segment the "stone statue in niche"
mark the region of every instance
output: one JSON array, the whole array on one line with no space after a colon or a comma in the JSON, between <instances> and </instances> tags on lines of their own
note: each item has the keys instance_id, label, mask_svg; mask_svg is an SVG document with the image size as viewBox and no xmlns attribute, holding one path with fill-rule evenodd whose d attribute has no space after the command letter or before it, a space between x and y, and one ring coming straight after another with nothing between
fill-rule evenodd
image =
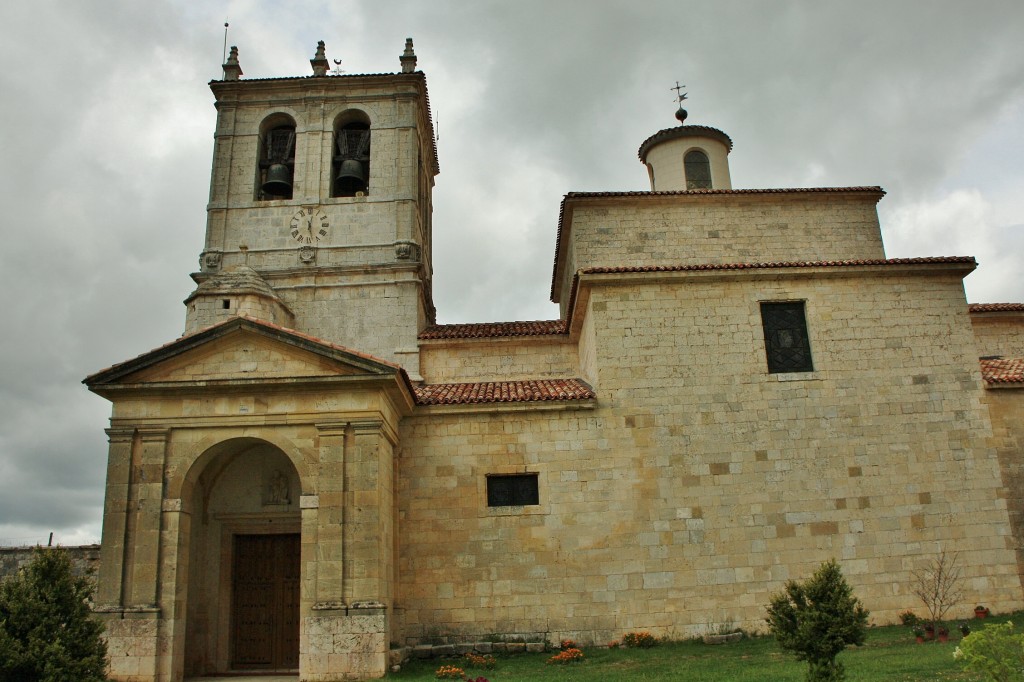
<instances>
[{"instance_id":1,"label":"stone statue in niche","mask_svg":"<svg viewBox=\"0 0 1024 682\"><path fill-rule=\"evenodd\" d=\"M282 470L276 470L269 476L268 487L267 505L288 505L290 501L289 481L287 476Z\"/></svg>"}]
</instances>

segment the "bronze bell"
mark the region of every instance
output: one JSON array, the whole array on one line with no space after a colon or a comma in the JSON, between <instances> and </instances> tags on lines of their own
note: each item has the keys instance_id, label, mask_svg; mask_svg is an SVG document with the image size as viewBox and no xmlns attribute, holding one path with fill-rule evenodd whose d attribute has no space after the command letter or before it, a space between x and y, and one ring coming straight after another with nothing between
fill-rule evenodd
<instances>
[{"instance_id":1,"label":"bronze bell","mask_svg":"<svg viewBox=\"0 0 1024 682\"><path fill-rule=\"evenodd\" d=\"M365 168L363 162L355 159L344 159L341 164L338 175L336 176L334 184L334 196L353 196L358 192L366 192L367 188L367 177Z\"/></svg>"},{"instance_id":2,"label":"bronze bell","mask_svg":"<svg viewBox=\"0 0 1024 682\"><path fill-rule=\"evenodd\" d=\"M269 166L266 175L266 179L260 189L266 194L277 196L290 196L292 192L292 176L290 168L286 165L282 163L274 163Z\"/></svg>"}]
</instances>

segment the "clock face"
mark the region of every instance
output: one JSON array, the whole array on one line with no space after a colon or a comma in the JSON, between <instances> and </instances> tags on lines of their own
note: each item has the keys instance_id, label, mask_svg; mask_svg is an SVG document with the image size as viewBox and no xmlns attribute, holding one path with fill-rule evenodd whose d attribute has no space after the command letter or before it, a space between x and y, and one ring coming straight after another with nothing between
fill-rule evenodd
<instances>
[{"instance_id":1,"label":"clock face","mask_svg":"<svg viewBox=\"0 0 1024 682\"><path fill-rule=\"evenodd\" d=\"M289 226L290 235L296 242L306 245L313 245L325 240L328 234L329 224L328 216L319 207L308 207L300 209L291 219Z\"/></svg>"}]
</instances>

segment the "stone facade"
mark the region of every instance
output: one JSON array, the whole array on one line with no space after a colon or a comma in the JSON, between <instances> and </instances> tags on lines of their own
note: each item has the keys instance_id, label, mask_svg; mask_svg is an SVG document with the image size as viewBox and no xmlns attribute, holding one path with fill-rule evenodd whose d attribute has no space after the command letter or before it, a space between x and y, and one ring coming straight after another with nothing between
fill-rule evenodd
<instances>
[{"instance_id":1,"label":"stone facade","mask_svg":"<svg viewBox=\"0 0 1024 682\"><path fill-rule=\"evenodd\" d=\"M182 339L88 377L86 384L113 404L97 611L108 621L112 679L143 682L249 670L294 672L310 682L377 677L405 655L499 639L521 648L564 638L600 644L636 628L681 637L727 621L758 630L770 593L835 557L878 623L917 606L910 575L942 550L960 553L966 595L954 617L981 601L999 611L1023 608L1024 512L1021 421L1024 397L1024 323L1018 306L968 308L961 280L976 267L973 258L885 259L875 205L885 194L877 187L734 191L728 185L727 136L713 129L661 131L643 144L641 156L658 161L656 192L569 193L561 208L552 290L560 320L437 326L430 291L430 195L437 170L425 83L408 44L399 74L240 81L237 60L213 86L218 120L207 237ZM338 124L369 120L368 187L357 196L331 196ZM263 196L260 153L269 124L294 126L293 199ZM681 153L708 142L713 188L686 192ZM245 554L250 542L299 547L286 556ZM786 304L788 326L773 328L771 304Z\"/></svg>"}]
</instances>

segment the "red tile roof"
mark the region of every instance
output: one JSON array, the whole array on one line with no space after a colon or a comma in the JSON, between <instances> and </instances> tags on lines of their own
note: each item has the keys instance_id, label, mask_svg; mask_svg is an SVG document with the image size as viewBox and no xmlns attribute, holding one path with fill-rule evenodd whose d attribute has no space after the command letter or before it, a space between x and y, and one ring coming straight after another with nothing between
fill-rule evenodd
<instances>
[{"instance_id":1,"label":"red tile roof","mask_svg":"<svg viewBox=\"0 0 1024 682\"><path fill-rule=\"evenodd\" d=\"M584 400L596 398L593 389L585 382L580 379L539 379L535 380L492 382L429 384L415 388L416 401L418 405L443 405Z\"/></svg>"},{"instance_id":2,"label":"red tile roof","mask_svg":"<svg viewBox=\"0 0 1024 682\"><path fill-rule=\"evenodd\" d=\"M821 187L799 188L761 188L739 189L703 189L659 191L608 191L586 192L570 192L565 195L564 199L579 198L612 197L648 197L671 196L710 195L747 195L780 194L827 193L867 193L876 194L881 198L886 192L879 186L855 186L853 187Z\"/></svg>"},{"instance_id":3,"label":"red tile roof","mask_svg":"<svg viewBox=\"0 0 1024 682\"><path fill-rule=\"evenodd\" d=\"M550 335L567 334L566 322L562 320L545 320L543 321L524 321L436 325L427 326L419 335L418 339L459 339Z\"/></svg>"},{"instance_id":4,"label":"red tile roof","mask_svg":"<svg viewBox=\"0 0 1024 682\"><path fill-rule=\"evenodd\" d=\"M980 360L983 378L987 384L1024 384L1024 358L983 358Z\"/></svg>"},{"instance_id":5,"label":"red tile roof","mask_svg":"<svg viewBox=\"0 0 1024 682\"><path fill-rule=\"evenodd\" d=\"M664 272L731 270L791 268L874 266L888 266L912 264L949 264L960 263L976 265L975 259L970 256L956 256L954 257L932 257L819 261L792 261L782 262L670 265L596 267L584 268L579 271L584 274Z\"/></svg>"},{"instance_id":6,"label":"red tile roof","mask_svg":"<svg viewBox=\"0 0 1024 682\"><path fill-rule=\"evenodd\" d=\"M647 138L639 147L638 156L641 162L645 162L647 155L652 147L664 141L686 137L703 136L717 139L724 144L730 153L733 148L733 142L727 134L716 128L699 125L682 125L662 130Z\"/></svg>"},{"instance_id":7,"label":"red tile roof","mask_svg":"<svg viewBox=\"0 0 1024 682\"><path fill-rule=\"evenodd\" d=\"M1000 312L1024 312L1024 303L978 303L969 305L969 311L973 313Z\"/></svg>"}]
</instances>

